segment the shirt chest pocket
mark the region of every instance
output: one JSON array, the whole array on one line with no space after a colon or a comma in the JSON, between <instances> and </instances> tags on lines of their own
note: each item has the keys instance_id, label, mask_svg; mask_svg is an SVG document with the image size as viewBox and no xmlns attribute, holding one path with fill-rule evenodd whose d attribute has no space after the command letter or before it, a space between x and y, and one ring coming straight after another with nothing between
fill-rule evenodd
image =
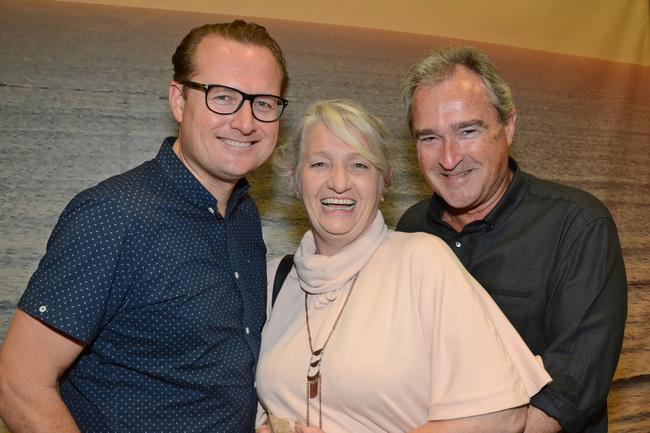
<instances>
[{"instance_id":1,"label":"shirt chest pocket","mask_svg":"<svg viewBox=\"0 0 650 433\"><path fill-rule=\"evenodd\" d=\"M528 322L531 318L532 298L532 291L526 289L516 290L504 288L492 288L488 290L491 296L509 320L521 335L524 333Z\"/></svg>"}]
</instances>

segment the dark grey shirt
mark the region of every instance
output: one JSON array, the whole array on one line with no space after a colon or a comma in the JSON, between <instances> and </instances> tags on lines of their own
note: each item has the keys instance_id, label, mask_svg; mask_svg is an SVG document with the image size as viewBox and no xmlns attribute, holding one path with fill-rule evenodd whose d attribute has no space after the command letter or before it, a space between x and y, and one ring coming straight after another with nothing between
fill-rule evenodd
<instances>
[{"instance_id":1,"label":"dark grey shirt","mask_svg":"<svg viewBox=\"0 0 650 433\"><path fill-rule=\"evenodd\" d=\"M520 170L512 158L509 165L515 176L505 195L485 219L469 224L459 233L442 220L444 202L438 194L409 208L398 222L397 230L408 232L422 231L437 235L446 241L469 271L489 292L535 354L540 354L554 381L532 398L532 404L559 421L567 432L607 432L607 396L620 353L627 310L627 286L625 269L617 231L611 215L601 202L586 192L539 179Z\"/></svg>"}]
</instances>

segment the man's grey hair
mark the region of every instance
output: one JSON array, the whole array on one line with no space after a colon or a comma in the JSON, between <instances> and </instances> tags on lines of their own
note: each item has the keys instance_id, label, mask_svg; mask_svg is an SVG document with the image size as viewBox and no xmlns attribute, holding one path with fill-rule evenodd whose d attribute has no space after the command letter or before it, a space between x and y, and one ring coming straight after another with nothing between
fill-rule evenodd
<instances>
[{"instance_id":1,"label":"man's grey hair","mask_svg":"<svg viewBox=\"0 0 650 433\"><path fill-rule=\"evenodd\" d=\"M502 124L515 110L511 89L500 75L495 67L484 53L475 48L467 46L449 46L434 51L414 64L409 71L402 87L402 94L407 110L409 125L411 124L411 116L413 95L419 85L434 86L451 78L458 66L463 66L478 75L486 85L489 97L499 116L499 120Z\"/></svg>"}]
</instances>

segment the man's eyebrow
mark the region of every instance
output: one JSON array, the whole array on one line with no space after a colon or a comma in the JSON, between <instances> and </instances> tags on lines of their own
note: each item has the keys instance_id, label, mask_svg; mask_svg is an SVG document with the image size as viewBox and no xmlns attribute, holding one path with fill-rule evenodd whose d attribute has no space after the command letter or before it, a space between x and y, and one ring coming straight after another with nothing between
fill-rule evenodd
<instances>
[{"instance_id":1,"label":"man's eyebrow","mask_svg":"<svg viewBox=\"0 0 650 433\"><path fill-rule=\"evenodd\" d=\"M429 135L439 135L437 130L430 128L424 128L426 129L421 129L413 131L413 137L417 139L418 138L422 136Z\"/></svg>"},{"instance_id":2,"label":"man's eyebrow","mask_svg":"<svg viewBox=\"0 0 650 433\"><path fill-rule=\"evenodd\" d=\"M480 119L473 119L469 120L456 122L452 124L452 129L455 130L459 130L468 127L475 127L477 126L483 128L488 128L488 126L486 122Z\"/></svg>"}]
</instances>

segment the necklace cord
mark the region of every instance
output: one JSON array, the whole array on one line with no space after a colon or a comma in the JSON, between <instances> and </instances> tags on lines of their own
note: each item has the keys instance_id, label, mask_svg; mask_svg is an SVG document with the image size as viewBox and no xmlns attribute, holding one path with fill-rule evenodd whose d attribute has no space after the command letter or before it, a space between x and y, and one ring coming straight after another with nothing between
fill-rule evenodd
<instances>
[{"instance_id":1,"label":"necklace cord","mask_svg":"<svg viewBox=\"0 0 650 433\"><path fill-rule=\"evenodd\" d=\"M306 324L309 346L311 354L308 368L306 386L306 426L310 427L310 409L309 400L318 396L319 416L318 428L322 431L322 378L320 372L321 368L321 364L325 349L337 326L344 310L349 300L356 283L359 272L353 276L352 284L344 302L326 339L321 348L317 350L313 349L312 337L309 320L308 305L308 297L309 293L299 284L305 293L305 299L304 303ZM316 371L312 374L312 369Z\"/></svg>"}]
</instances>

